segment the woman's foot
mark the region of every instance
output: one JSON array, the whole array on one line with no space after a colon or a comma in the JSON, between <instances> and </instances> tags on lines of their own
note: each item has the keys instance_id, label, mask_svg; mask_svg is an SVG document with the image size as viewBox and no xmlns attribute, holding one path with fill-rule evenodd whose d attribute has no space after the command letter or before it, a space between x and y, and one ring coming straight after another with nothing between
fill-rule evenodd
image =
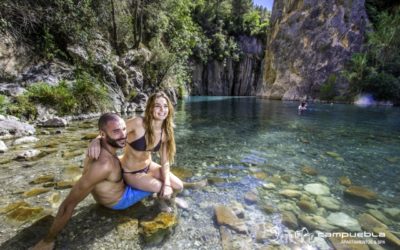
<instances>
[{"instance_id":1,"label":"woman's foot","mask_svg":"<svg viewBox=\"0 0 400 250\"><path fill-rule=\"evenodd\" d=\"M174 213L176 209L175 209L174 205L171 204L171 200L159 199L158 204L159 202L159 207L161 211L161 212L170 213Z\"/></svg>"}]
</instances>

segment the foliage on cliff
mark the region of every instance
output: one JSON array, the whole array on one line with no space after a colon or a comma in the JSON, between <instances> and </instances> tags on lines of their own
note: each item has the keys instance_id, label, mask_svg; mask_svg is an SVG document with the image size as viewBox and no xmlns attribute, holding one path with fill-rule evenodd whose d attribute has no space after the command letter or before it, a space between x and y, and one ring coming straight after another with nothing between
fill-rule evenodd
<instances>
[{"instance_id":1,"label":"foliage on cliff","mask_svg":"<svg viewBox=\"0 0 400 250\"><path fill-rule=\"evenodd\" d=\"M345 77L350 81L350 91L352 95L363 93L367 93L371 94L378 100L389 100L399 104L400 100L400 15L400 11L389 13L385 11L375 15L374 30L368 34L367 43L364 52L354 54L347 68L344 72Z\"/></svg>"},{"instance_id":2,"label":"foliage on cliff","mask_svg":"<svg viewBox=\"0 0 400 250\"><path fill-rule=\"evenodd\" d=\"M113 55L124 56L128 51L145 48L151 51L151 59L137 65L143 74L143 88L162 88L166 86L171 86L180 89L190 80L190 71L187 63L192 59L203 62L214 59L222 60L227 57L239 58L241 51L237 44L237 40L240 35L250 35L266 39L269 14L265 8L253 6L252 0L119 0L102 1L98 0L39 0L35 1L21 0L2 0L0 4L0 33L13 37L21 43L30 45L34 50L35 55L41 60L51 61L55 59L65 61L78 67L83 68L94 78L98 79L100 85L107 84L107 80L93 63L94 54L88 53L96 49L97 44L93 45L94 40L105 40L111 48ZM68 48L76 45L88 52L87 62L78 61ZM75 109L61 108L60 113ZM44 100L34 100L42 103Z\"/></svg>"}]
</instances>

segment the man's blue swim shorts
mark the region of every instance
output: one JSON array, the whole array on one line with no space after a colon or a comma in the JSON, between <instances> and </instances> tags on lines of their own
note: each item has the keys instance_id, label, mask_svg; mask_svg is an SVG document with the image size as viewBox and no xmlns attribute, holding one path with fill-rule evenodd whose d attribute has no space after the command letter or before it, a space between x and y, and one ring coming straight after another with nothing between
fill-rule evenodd
<instances>
[{"instance_id":1,"label":"man's blue swim shorts","mask_svg":"<svg viewBox=\"0 0 400 250\"><path fill-rule=\"evenodd\" d=\"M149 192L136 189L128 185L126 185L124 193L120 200L116 205L111 208L114 210L123 210L129 207L143 199L153 194Z\"/></svg>"}]
</instances>

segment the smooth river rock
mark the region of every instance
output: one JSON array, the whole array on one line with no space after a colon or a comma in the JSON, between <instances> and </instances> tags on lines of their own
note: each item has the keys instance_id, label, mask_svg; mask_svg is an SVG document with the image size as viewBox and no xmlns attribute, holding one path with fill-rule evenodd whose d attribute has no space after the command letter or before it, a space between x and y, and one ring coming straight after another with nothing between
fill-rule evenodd
<instances>
[{"instance_id":1,"label":"smooth river rock","mask_svg":"<svg viewBox=\"0 0 400 250\"><path fill-rule=\"evenodd\" d=\"M5 153L8 149L5 143L1 140L0 141L0 153Z\"/></svg>"},{"instance_id":2,"label":"smooth river rock","mask_svg":"<svg viewBox=\"0 0 400 250\"><path fill-rule=\"evenodd\" d=\"M344 193L345 195L350 197L357 198L361 199L365 201L373 201L377 200L378 197L376 193L364 187L358 186L351 186L345 190Z\"/></svg>"},{"instance_id":3,"label":"smooth river rock","mask_svg":"<svg viewBox=\"0 0 400 250\"><path fill-rule=\"evenodd\" d=\"M221 205L218 205L214 207L216 217L218 225L225 225L232 228L233 229L238 232L242 233L246 233L247 231L247 226L246 226L244 221L238 218L234 212L229 207Z\"/></svg>"},{"instance_id":4,"label":"smooth river rock","mask_svg":"<svg viewBox=\"0 0 400 250\"><path fill-rule=\"evenodd\" d=\"M23 152L17 155L16 159L19 160L32 160L37 158L41 153L41 151L36 149L32 149Z\"/></svg>"},{"instance_id":5,"label":"smooth river rock","mask_svg":"<svg viewBox=\"0 0 400 250\"><path fill-rule=\"evenodd\" d=\"M0 137L3 136L14 136L19 137L21 136L32 135L35 133L35 129L32 125L25 123L19 121L18 118L11 116L0 116Z\"/></svg>"},{"instance_id":6,"label":"smooth river rock","mask_svg":"<svg viewBox=\"0 0 400 250\"><path fill-rule=\"evenodd\" d=\"M341 207L341 202L336 199L331 197L323 196L317 196L316 202L317 200L317 202L320 206L325 208L329 210L335 211L339 211Z\"/></svg>"},{"instance_id":7,"label":"smooth river rock","mask_svg":"<svg viewBox=\"0 0 400 250\"><path fill-rule=\"evenodd\" d=\"M57 117L53 117L55 118L48 119L40 123L39 122L39 126L44 127L66 127L68 124L67 120Z\"/></svg>"},{"instance_id":8,"label":"smooth river rock","mask_svg":"<svg viewBox=\"0 0 400 250\"><path fill-rule=\"evenodd\" d=\"M17 139L13 142L13 145L19 145L23 144L32 143L39 141L39 139L33 136L24 136L26 137L22 137Z\"/></svg>"},{"instance_id":9,"label":"smooth river rock","mask_svg":"<svg viewBox=\"0 0 400 250\"><path fill-rule=\"evenodd\" d=\"M352 232L355 231L361 231L361 229L360 225L356 219L352 218L348 215L342 212L338 212L336 213L331 213L327 218L327 220L329 223L330 224L338 226L344 229Z\"/></svg>"},{"instance_id":10,"label":"smooth river rock","mask_svg":"<svg viewBox=\"0 0 400 250\"><path fill-rule=\"evenodd\" d=\"M313 184L308 184L304 186L304 189L308 192L314 195L326 195L330 194L330 188L325 185L318 183L311 183Z\"/></svg>"}]
</instances>

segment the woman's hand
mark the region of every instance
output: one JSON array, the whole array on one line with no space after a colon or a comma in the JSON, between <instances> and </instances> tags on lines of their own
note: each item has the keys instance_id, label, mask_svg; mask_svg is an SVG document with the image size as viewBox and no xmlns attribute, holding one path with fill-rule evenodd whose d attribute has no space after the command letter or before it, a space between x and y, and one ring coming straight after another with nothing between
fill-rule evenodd
<instances>
[{"instance_id":1,"label":"woman's hand","mask_svg":"<svg viewBox=\"0 0 400 250\"><path fill-rule=\"evenodd\" d=\"M96 138L91 141L91 142L88 149L87 150L87 156L92 159L98 159L99 155L100 156L101 149L100 140L102 139L98 138Z\"/></svg>"},{"instance_id":2,"label":"woman's hand","mask_svg":"<svg viewBox=\"0 0 400 250\"><path fill-rule=\"evenodd\" d=\"M163 184L163 185L160 191L160 198L169 199L170 199L172 194L173 194L173 190L171 186L169 185Z\"/></svg>"}]
</instances>

